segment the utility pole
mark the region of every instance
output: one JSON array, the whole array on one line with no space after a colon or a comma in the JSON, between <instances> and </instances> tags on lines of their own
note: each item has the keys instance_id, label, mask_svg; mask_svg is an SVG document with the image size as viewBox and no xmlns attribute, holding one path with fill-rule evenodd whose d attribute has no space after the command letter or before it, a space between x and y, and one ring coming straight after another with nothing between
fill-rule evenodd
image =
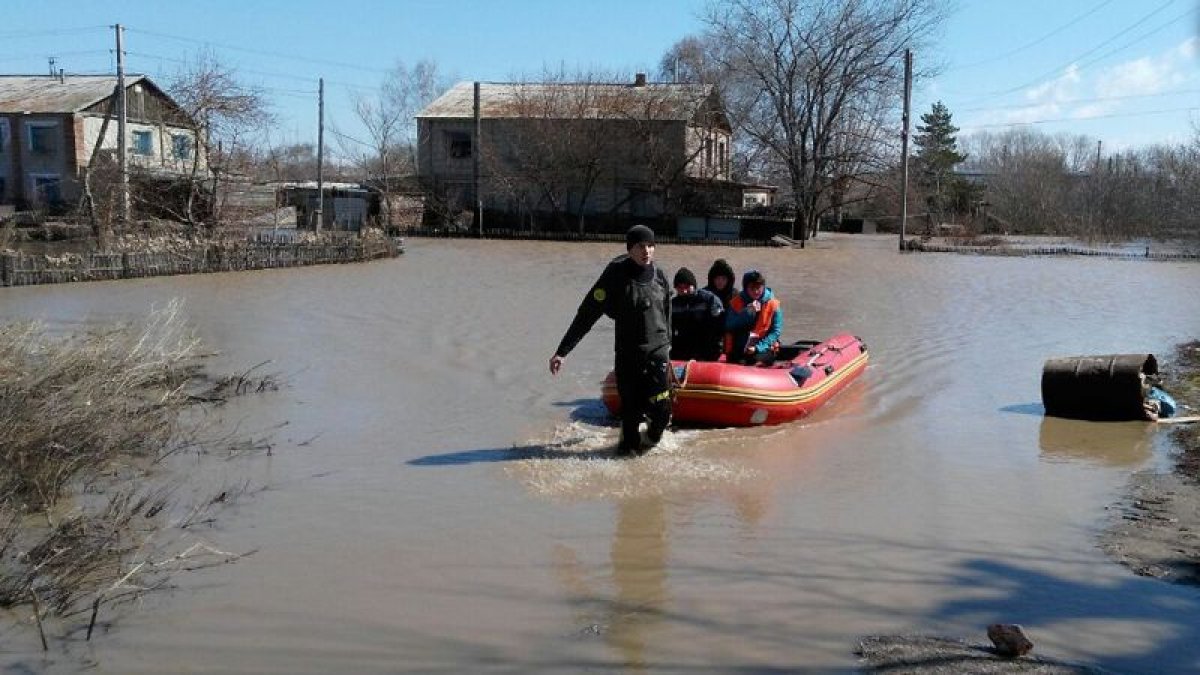
<instances>
[{"instance_id":1,"label":"utility pole","mask_svg":"<svg viewBox=\"0 0 1200 675\"><path fill-rule=\"evenodd\" d=\"M902 125L902 163L901 216L899 240L899 250L903 252L905 245L905 237L907 214L909 159L909 138L912 72L912 55L911 50L906 49L904 59L904 95Z\"/></svg>"},{"instance_id":2,"label":"utility pole","mask_svg":"<svg viewBox=\"0 0 1200 675\"><path fill-rule=\"evenodd\" d=\"M323 200L324 196L323 185L323 155L324 81L322 76L319 80L318 103L318 128L317 151L317 179L318 197L316 211L315 231L319 233L323 223Z\"/></svg>"},{"instance_id":3,"label":"utility pole","mask_svg":"<svg viewBox=\"0 0 1200 675\"><path fill-rule=\"evenodd\" d=\"M479 238L483 239L483 202L480 187L481 121L481 85L479 81L475 81L473 87L474 144L472 148L473 166L473 183L474 187Z\"/></svg>"},{"instance_id":4,"label":"utility pole","mask_svg":"<svg viewBox=\"0 0 1200 675\"><path fill-rule=\"evenodd\" d=\"M118 161L120 178L119 221L126 224L130 217L130 204L129 177L127 161L127 102L124 72L123 30L122 24L116 24L117 89L118 145Z\"/></svg>"}]
</instances>

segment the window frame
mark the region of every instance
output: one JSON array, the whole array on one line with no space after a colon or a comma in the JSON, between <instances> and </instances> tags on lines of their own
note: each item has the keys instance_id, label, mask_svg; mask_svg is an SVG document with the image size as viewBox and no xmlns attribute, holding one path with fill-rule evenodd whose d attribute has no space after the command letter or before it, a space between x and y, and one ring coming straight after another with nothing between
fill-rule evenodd
<instances>
[{"instance_id":1,"label":"window frame","mask_svg":"<svg viewBox=\"0 0 1200 675\"><path fill-rule=\"evenodd\" d=\"M60 144L61 138L53 134L60 128L59 122L55 120L29 120L24 123L26 131L27 147L31 156L44 157L52 157L57 155L60 150ZM47 130L51 130L52 147L47 150L39 150L35 145L35 130L42 131Z\"/></svg>"},{"instance_id":2,"label":"window frame","mask_svg":"<svg viewBox=\"0 0 1200 675\"><path fill-rule=\"evenodd\" d=\"M62 175L59 173L37 172L28 174L30 192L34 198L34 202L39 204L54 205L64 203L62 191L63 185ZM55 190L57 193L57 200L44 199L42 194L39 189L39 181L52 181L58 185Z\"/></svg>"},{"instance_id":3,"label":"window frame","mask_svg":"<svg viewBox=\"0 0 1200 675\"><path fill-rule=\"evenodd\" d=\"M472 136L470 132L455 130L446 130L447 152L447 156L452 160L470 159L474 150ZM464 143L465 145L465 154L462 149Z\"/></svg>"},{"instance_id":4,"label":"window frame","mask_svg":"<svg viewBox=\"0 0 1200 675\"><path fill-rule=\"evenodd\" d=\"M188 161L193 159L193 153L194 143L191 135L187 133L175 132L170 133L172 151L172 158L181 161ZM184 152L180 152L181 141L184 145Z\"/></svg>"},{"instance_id":5,"label":"window frame","mask_svg":"<svg viewBox=\"0 0 1200 675\"><path fill-rule=\"evenodd\" d=\"M131 136L130 153L137 156L144 157L154 157L154 139L152 131L139 129L135 129L130 131ZM146 138L146 148L144 152L140 146L139 139Z\"/></svg>"}]
</instances>

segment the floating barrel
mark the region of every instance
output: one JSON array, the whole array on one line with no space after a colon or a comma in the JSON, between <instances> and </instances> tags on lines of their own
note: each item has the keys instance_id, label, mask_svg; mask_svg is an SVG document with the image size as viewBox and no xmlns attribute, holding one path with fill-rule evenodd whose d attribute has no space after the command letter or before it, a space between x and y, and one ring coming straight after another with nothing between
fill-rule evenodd
<instances>
[{"instance_id":1,"label":"floating barrel","mask_svg":"<svg viewBox=\"0 0 1200 675\"><path fill-rule=\"evenodd\" d=\"M1051 416L1091 420L1126 420L1145 419L1144 403L1149 389L1148 379L1158 375L1157 361L1152 354L1119 354L1115 355L1065 357L1047 360L1044 365L1041 383L1042 396L1046 414Z\"/></svg>"}]
</instances>

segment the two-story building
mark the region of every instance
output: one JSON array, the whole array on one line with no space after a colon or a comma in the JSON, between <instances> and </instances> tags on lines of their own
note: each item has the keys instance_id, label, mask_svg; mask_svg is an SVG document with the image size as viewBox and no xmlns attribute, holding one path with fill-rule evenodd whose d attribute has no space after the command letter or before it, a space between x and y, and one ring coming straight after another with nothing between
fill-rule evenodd
<instances>
[{"instance_id":1,"label":"two-story building","mask_svg":"<svg viewBox=\"0 0 1200 675\"><path fill-rule=\"evenodd\" d=\"M478 195L486 211L506 214L519 223L554 214L567 222L602 215L614 223L627 218L656 218L672 210L687 193L705 189L705 185L729 183L732 128L716 90L710 85L647 82L642 73L631 83L566 82L543 83L458 83L418 114L418 177L433 201L473 210L476 204L476 170L479 174ZM478 88L479 139L476 135L475 84Z\"/></svg>"},{"instance_id":2,"label":"two-story building","mask_svg":"<svg viewBox=\"0 0 1200 675\"><path fill-rule=\"evenodd\" d=\"M114 154L118 147L118 128L115 103L117 76L24 76L0 75L0 204L15 204L19 207L60 205L77 201L82 190L83 174L97 150ZM195 161L202 176L206 171L203 154L196 140L196 123L164 92L145 76L126 76L127 155L130 168L169 174L189 175Z\"/></svg>"}]
</instances>

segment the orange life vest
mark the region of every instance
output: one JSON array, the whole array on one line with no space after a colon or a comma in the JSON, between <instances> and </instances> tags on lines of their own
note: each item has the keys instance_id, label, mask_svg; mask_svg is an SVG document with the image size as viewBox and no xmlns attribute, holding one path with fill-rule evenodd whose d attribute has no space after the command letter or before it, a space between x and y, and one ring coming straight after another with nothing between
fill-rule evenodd
<instances>
[{"instance_id":1,"label":"orange life vest","mask_svg":"<svg viewBox=\"0 0 1200 675\"><path fill-rule=\"evenodd\" d=\"M774 315L779 306L779 300L773 296L769 300L763 303L750 330L754 334L762 336L770 332ZM741 312L747 304L743 298L743 294L739 293L733 297L730 303L730 310L734 312ZM732 356L734 345L733 332L727 332L725 336L725 354ZM780 344L780 340L775 340L768 349L773 353L778 351Z\"/></svg>"}]
</instances>

